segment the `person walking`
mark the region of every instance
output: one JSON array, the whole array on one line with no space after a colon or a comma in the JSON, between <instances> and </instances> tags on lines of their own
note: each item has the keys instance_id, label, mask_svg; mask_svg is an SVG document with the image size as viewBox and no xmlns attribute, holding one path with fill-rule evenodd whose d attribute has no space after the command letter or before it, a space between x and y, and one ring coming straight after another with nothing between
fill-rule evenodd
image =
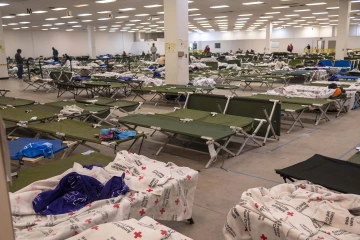
<instances>
[{"instance_id":1,"label":"person walking","mask_svg":"<svg viewBox=\"0 0 360 240\"><path fill-rule=\"evenodd\" d=\"M53 53L53 57L55 62L58 62L59 61L58 54L59 56L58 50L53 47L52 46Z\"/></svg>"},{"instance_id":2,"label":"person walking","mask_svg":"<svg viewBox=\"0 0 360 240\"><path fill-rule=\"evenodd\" d=\"M23 58L21 56L22 51L21 49L17 49L17 53L15 55L15 60L17 65L18 71L17 73L18 79L22 79L23 69Z\"/></svg>"},{"instance_id":3,"label":"person walking","mask_svg":"<svg viewBox=\"0 0 360 240\"><path fill-rule=\"evenodd\" d=\"M150 50L152 54L152 61L155 62L156 61L156 57L157 49L155 45L155 44L154 42Z\"/></svg>"},{"instance_id":4,"label":"person walking","mask_svg":"<svg viewBox=\"0 0 360 240\"><path fill-rule=\"evenodd\" d=\"M288 52L292 53L293 49L293 45L290 43L290 45L288 45L287 50Z\"/></svg>"}]
</instances>

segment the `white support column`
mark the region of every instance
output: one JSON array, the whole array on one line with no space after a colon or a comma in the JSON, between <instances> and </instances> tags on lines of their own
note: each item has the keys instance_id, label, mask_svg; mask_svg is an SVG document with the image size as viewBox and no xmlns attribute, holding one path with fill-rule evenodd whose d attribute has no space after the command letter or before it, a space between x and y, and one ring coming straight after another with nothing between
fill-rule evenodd
<instances>
[{"instance_id":1,"label":"white support column","mask_svg":"<svg viewBox=\"0 0 360 240\"><path fill-rule=\"evenodd\" d=\"M96 57L96 49L95 34L94 27L92 25L88 25L88 46L89 56L91 59L95 59Z\"/></svg>"},{"instance_id":2,"label":"white support column","mask_svg":"<svg viewBox=\"0 0 360 240\"><path fill-rule=\"evenodd\" d=\"M0 79L7 79L9 78L8 73L6 56L5 47L4 34L2 24L2 16L0 11Z\"/></svg>"},{"instance_id":3,"label":"white support column","mask_svg":"<svg viewBox=\"0 0 360 240\"><path fill-rule=\"evenodd\" d=\"M164 16L165 38L165 56L166 72L166 76L165 80L166 84L187 84L189 81L189 72L188 67L189 63L188 42L188 1L184 0L164 0Z\"/></svg>"},{"instance_id":4,"label":"white support column","mask_svg":"<svg viewBox=\"0 0 360 240\"><path fill-rule=\"evenodd\" d=\"M336 26L332 26L332 37L336 37Z\"/></svg>"},{"instance_id":5,"label":"white support column","mask_svg":"<svg viewBox=\"0 0 360 240\"><path fill-rule=\"evenodd\" d=\"M350 16L351 6L351 0L339 0L339 10L338 25L336 41L336 57L335 55L336 60L342 60L347 56L347 52L349 33Z\"/></svg>"},{"instance_id":6,"label":"white support column","mask_svg":"<svg viewBox=\"0 0 360 240\"><path fill-rule=\"evenodd\" d=\"M271 53L272 33L272 23L270 22L268 22L266 26L266 40L265 53Z\"/></svg>"}]
</instances>

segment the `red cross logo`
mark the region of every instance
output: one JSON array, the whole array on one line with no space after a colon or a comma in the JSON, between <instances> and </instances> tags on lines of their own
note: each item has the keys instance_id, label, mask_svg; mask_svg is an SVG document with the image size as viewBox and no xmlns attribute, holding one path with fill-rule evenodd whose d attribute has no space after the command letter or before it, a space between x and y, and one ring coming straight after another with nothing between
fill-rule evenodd
<instances>
[{"instance_id":1,"label":"red cross logo","mask_svg":"<svg viewBox=\"0 0 360 240\"><path fill-rule=\"evenodd\" d=\"M130 171L128 170L126 170L126 174L130 174Z\"/></svg>"},{"instance_id":2,"label":"red cross logo","mask_svg":"<svg viewBox=\"0 0 360 240\"><path fill-rule=\"evenodd\" d=\"M142 217L146 212L145 212L143 208L139 213Z\"/></svg>"},{"instance_id":3,"label":"red cross logo","mask_svg":"<svg viewBox=\"0 0 360 240\"><path fill-rule=\"evenodd\" d=\"M143 176L139 176L138 180L139 178L139 181L143 179L144 177Z\"/></svg>"},{"instance_id":4,"label":"red cross logo","mask_svg":"<svg viewBox=\"0 0 360 240\"><path fill-rule=\"evenodd\" d=\"M331 233L329 232L326 233L329 235L331 235Z\"/></svg>"},{"instance_id":5,"label":"red cross logo","mask_svg":"<svg viewBox=\"0 0 360 240\"><path fill-rule=\"evenodd\" d=\"M68 213L69 216L72 216L76 213L73 212Z\"/></svg>"},{"instance_id":6,"label":"red cross logo","mask_svg":"<svg viewBox=\"0 0 360 240\"><path fill-rule=\"evenodd\" d=\"M90 229L97 230L98 230L98 226L94 226Z\"/></svg>"},{"instance_id":7,"label":"red cross logo","mask_svg":"<svg viewBox=\"0 0 360 240\"><path fill-rule=\"evenodd\" d=\"M152 189L147 189L149 190L145 190L150 193L150 192L154 192L153 191Z\"/></svg>"},{"instance_id":8,"label":"red cross logo","mask_svg":"<svg viewBox=\"0 0 360 240\"><path fill-rule=\"evenodd\" d=\"M318 236L318 239L324 240L326 238Z\"/></svg>"},{"instance_id":9,"label":"red cross logo","mask_svg":"<svg viewBox=\"0 0 360 240\"><path fill-rule=\"evenodd\" d=\"M16 202L19 203L21 198L19 197L21 196L19 196L15 198Z\"/></svg>"},{"instance_id":10,"label":"red cross logo","mask_svg":"<svg viewBox=\"0 0 360 240\"><path fill-rule=\"evenodd\" d=\"M86 205L86 207L92 207L92 206L91 202L90 204Z\"/></svg>"},{"instance_id":11,"label":"red cross logo","mask_svg":"<svg viewBox=\"0 0 360 240\"><path fill-rule=\"evenodd\" d=\"M260 238L263 240L267 240L267 238L263 233L262 236Z\"/></svg>"},{"instance_id":12,"label":"red cross logo","mask_svg":"<svg viewBox=\"0 0 360 240\"><path fill-rule=\"evenodd\" d=\"M145 168L143 165L142 170L146 170L146 166Z\"/></svg>"},{"instance_id":13,"label":"red cross logo","mask_svg":"<svg viewBox=\"0 0 360 240\"><path fill-rule=\"evenodd\" d=\"M156 199L155 204L156 206L159 202L158 199Z\"/></svg>"},{"instance_id":14,"label":"red cross logo","mask_svg":"<svg viewBox=\"0 0 360 240\"><path fill-rule=\"evenodd\" d=\"M174 167L170 167L170 169L174 169Z\"/></svg>"},{"instance_id":15,"label":"red cross logo","mask_svg":"<svg viewBox=\"0 0 360 240\"><path fill-rule=\"evenodd\" d=\"M318 201L322 201L322 198L321 197L317 197L316 200Z\"/></svg>"},{"instance_id":16,"label":"red cross logo","mask_svg":"<svg viewBox=\"0 0 360 240\"><path fill-rule=\"evenodd\" d=\"M163 225L161 223L157 222L156 221L156 225Z\"/></svg>"},{"instance_id":17,"label":"red cross logo","mask_svg":"<svg viewBox=\"0 0 360 240\"><path fill-rule=\"evenodd\" d=\"M73 235L74 236L78 234L78 232L76 230Z\"/></svg>"},{"instance_id":18,"label":"red cross logo","mask_svg":"<svg viewBox=\"0 0 360 240\"><path fill-rule=\"evenodd\" d=\"M50 235L55 236L56 236L57 233L54 233Z\"/></svg>"},{"instance_id":19,"label":"red cross logo","mask_svg":"<svg viewBox=\"0 0 360 240\"><path fill-rule=\"evenodd\" d=\"M163 207L160 211L160 212L162 215L165 211Z\"/></svg>"},{"instance_id":20,"label":"red cross logo","mask_svg":"<svg viewBox=\"0 0 360 240\"><path fill-rule=\"evenodd\" d=\"M165 230L161 230L161 235L166 235L167 233L167 231Z\"/></svg>"},{"instance_id":21,"label":"red cross logo","mask_svg":"<svg viewBox=\"0 0 360 240\"><path fill-rule=\"evenodd\" d=\"M175 202L177 206L178 205L180 201L179 200L178 198Z\"/></svg>"},{"instance_id":22,"label":"red cross logo","mask_svg":"<svg viewBox=\"0 0 360 240\"><path fill-rule=\"evenodd\" d=\"M38 219L33 222L42 222L40 221L42 220Z\"/></svg>"},{"instance_id":23,"label":"red cross logo","mask_svg":"<svg viewBox=\"0 0 360 240\"><path fill-rule=\"evenodd\" d=\"M301 186L301 189L305 189L306 187L305 186Z\"/></svg>"},{"instance_id":24,"label":"red cross logo","mask_svg":"<svg viewBox=\"0 0 360 240\"><path fill-rule=\"evenodd\" d=\"M292 212L287 212L287 215L290 216L294 216L294 213Z\"/></svg>"},{"instance_id":25,"label":"red cross logo","mask_svg":"<svg viewBox=\"0 0 360 240\"><path fill-rule=\"evenodd\" d=\"M186 211L186 207L183 212L185 213L183 214L185 214L187 210Z\"/></svg>"},{"instance_id":26,"label":"red cross logo","mask_svg":"<svg viewBox=\"0 0 360 240\"><path fill-rule=\"evenodd\" d=\"M135 199L136 198L130 198L130 200L132 203Z\"/></svg>"},{"instance_id":27,"label":"red cross logo","mask_svg":"<svg viewBox=\"0 0 360 240\"><path fill-rule=\"evenodd\" d=\"M88 219L86 219L85 222L87 222L89 225L91 223L92 219L90 218Z\"/></svg>"},{"instance_id":28,"label":"red cross logo","mask_svg":"<svg viewBox=\"0 0 360 240\"><path fill-rule=\"evenodd\" d=\"M132 196L133 194L133 192L131 192L130 191L129 196Z\"/></svg>"},{"instance_id":29,"label":"red cross logo","mask_svg":"<svg viewBox=\"0 0 360 240\"><path fill-rule=\"evenodd\" d=\"M312 202L310 201L312 200L308 200L308 203Z\"/></svg>"},{"instance_id":30,"label":"red cross logo","mask_svg":"<svg viewBox=\"0 0 360 240\"><path fill-rule=\"evenodd\" d=\"M31 227L26 230L31 231L34 229L32 228Z\"/></svg>"},{"instance_id":31,"label":"red cross logo","mask_svg":"<svg viewBox=\"0 0 360 240\"><path fill-rule=\"evenodd\" d=\"M115 208L119 209L120 205L121 204L115 204L114 203L113 208Z\"/></svg>"},{"instance_id":32,"label":"red cross logo","mask_svg":"<svg viewBox=\"0 0 360 240\"><path fill-rule=\"evenodd\" d=\"M142 238L142 232L134 232L134 237L135 239L140 238Z\"/></svg>"},{"instance_id":33,"label":"red cross logo","mask_svg":"<svg viewBox=\"0 0 360 240\"><path fill-rule=\"evenodd\" d=\"M174 178L169 178L169 180L174 180Z\"/></svg>"},{"instance_id":34,"label":"red cross logo","mask_svg":"<svg viewBox=\"0 0 360 240\"><path fill-rule=\"evenodd\" d=\"M258 210L259 207L257 203L255 203L255 206Z\"/></svg>"},{"instance_id":35,"label":"red cross logo","mask_svg":"<svg viewBox=\"0 0 360 240\"><path fill-rule=\"evenodd\" d=\"M189 180L192 178L190 177L192 176L188 175L185 177Z\"/></svg>"}]
</instances>

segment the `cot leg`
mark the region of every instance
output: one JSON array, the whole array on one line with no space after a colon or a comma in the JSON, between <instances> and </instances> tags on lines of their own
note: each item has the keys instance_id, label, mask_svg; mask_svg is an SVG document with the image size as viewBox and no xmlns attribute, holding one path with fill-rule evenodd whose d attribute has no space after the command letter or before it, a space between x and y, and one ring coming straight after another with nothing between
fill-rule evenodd
<instances>
[{"instance_id":1,"label":"cot leg","mask_svg":"<svg viewBox=\"0 0 360 240\"><path fill-rule=\"evenodd\" d=\"M294 121L292 125L288 131L287 130L288 135L292 130L296 124L296 123L300 122L299 123L303 129L304 127L304 126L301 120L301 117L305 111L306 110L304 110L300 112L296 118L293 114L293 113L290 112L289 114L293 119Z\"/></svg>"},{"instance_id":2,"label":"cot leg","mask_svg":"<svg viewBox=\"0 0 360 240\"><path fill-rule=\"evenodd\" d=\"M193 219L194 218L191 218L187 220L189 223L190 225L191 223L191 225L195 223Z\"/></svg>"},{"instance_id":3,"label":"cot leg","mask_svg":"<svg viewBox=\"0 0 360 240\"><path fill-rule=\"evenodd\" d=\"M130 152L131 152L133 147L138 140L138 138L136 138L132 143L128 150Z\"/></svg>"},{"instance_id":4,"label":"cot leg","mask_svg":"<svg viewBox=\"0 0 360 240\"><path fill-rule=\"evenodd\" d=\"M169 143L171 139L175 139L176 138L178 134L173 134L172 136L170 135L167 140L160 148L155 155L158 156L165 146Z\"/></svg>"},{"instance_id":5,"label":"cot leg","mask_svg":"<svg viewBox=\"0 0 360 240\"><path fill-rule=\"evenodd\" d=\"M317 120L315 124L317 126L319 123L323 118L324 117L327 121L331 121L329 117L326 115L328 114L326 114L330 106L330 104L329 103L325 110L324 110L320 107L317 108L321 111L321 114L319 118Z\"/></svg>"}]
</instances>

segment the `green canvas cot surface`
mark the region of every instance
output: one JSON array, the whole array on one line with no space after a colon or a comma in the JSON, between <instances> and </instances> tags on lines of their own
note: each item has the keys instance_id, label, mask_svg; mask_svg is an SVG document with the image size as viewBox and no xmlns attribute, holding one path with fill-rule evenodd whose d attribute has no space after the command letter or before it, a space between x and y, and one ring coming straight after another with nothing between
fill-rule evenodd
<instances>
[{"instance_id":1,"label":"green canvas cot surface","mask_svg":"<svg viewBox=\"0 0 360 240\"><path fill-rule=\"evenodd\" d=\"M5 106L10 105L14 107L22 106L26 105L30 105L35 103L35 101L18 98L6 97L0 97L0 106Z\"/></svg>"},{"instance_id":2,"label":"green canvas cot surface","mask_svg":"<svg viewBox=\"0 0 360 240\"><path fill-rule=\"evenodd\" d=\"M37 131L53 134L65 134L64 138L69 138L77 140L81 140L85 141L99 144L101 143L100 139L94 136L96 134L100 134L100 129L105 127L93 128L93 124L78 121L70 120L66 119L58 122L54 122L28 125L28 128ZM143 134L138 133L137 137L120 140L115 140L110 142L120 143L132 140L143 136Z\"/></svg>"},{"instance_id":3,"label":"green canvas cot surface","mask_svg":"<svg viewBox=\"0 0 360 240\"><path fill-rule=\"evenodd\" d=\"M76 105L76 106L81 108L84 110L84 114L88 114L90 112L94 112L101 113L105 112L109 110L109 107L91 104L87 104L74 101L58 101L54 102L50 102L45 104L46 105L48 105L62 108L66 106Z\"/></svg>"},{"instance_id":4,"label":"green canvas cot surface","mask_svg":"<svg viewBox=\"0 0 360 240\"><path fill-rule=\"evenodd\" d=\"M15 122L26 121L30 123L30 122L34 122L41 121L54 118L57 117L52 113L34 110L30 111L27 111L27 109L21 108L6 108L4 109L0 109L0 113L3 119L8 121Z\"/></svg>"},{"instance_id":5,"label":"green canvas cot surface","mask_svg":"<svg viewBox=\"0 0 360 240\"><path fill-rule=\"evenodd\" d=\"M151 128L155 127L167 132L176 133L182 135L199 138L204 137L210 137L215 141L227 138L228 137L234 135L234 133L229 127L225 126L198 121L182 122L177 118L171 116L159 115L147 115L135 114L125 117L119 118L119 123L127 124L131 125L144 127Z\"/></svg>"},{"instance_id":6,"label":"green canvas cot surface","mask_svg":"<svg viewBox=\"0 0 360 240\"><path fill-rule=\"evenodd\" d=\"M274 95L258 94L250 97L250 98L259 99L269 99L280 100L284 103L290 103L303 105L307 105L320 104L325 105L333 103L335 101L328 99L319 99L309 98L293 97L287 98L289 97Z\"/></svg>"},{"instance_id":7,"label":"green canvas cot surface","mask_svg":"<svg viewBox=\"0 0 360 240\"><path fill-rule=\"evenodd\" d=\"M24 170L20 170L18 173L18 177L9 187L9 192L15 192L36 181L47 179L61 174L71 168L72 168L75 162L83 165L87 165L98 164L104 166L104 167L114 160L114 157L110 157L96 152L94 152L88 155L83 155L81 154L72 156L61 160L53 161L49 161L48 163L41 165L37 165L32 168Z\"/></svg>"}]
</instances>

